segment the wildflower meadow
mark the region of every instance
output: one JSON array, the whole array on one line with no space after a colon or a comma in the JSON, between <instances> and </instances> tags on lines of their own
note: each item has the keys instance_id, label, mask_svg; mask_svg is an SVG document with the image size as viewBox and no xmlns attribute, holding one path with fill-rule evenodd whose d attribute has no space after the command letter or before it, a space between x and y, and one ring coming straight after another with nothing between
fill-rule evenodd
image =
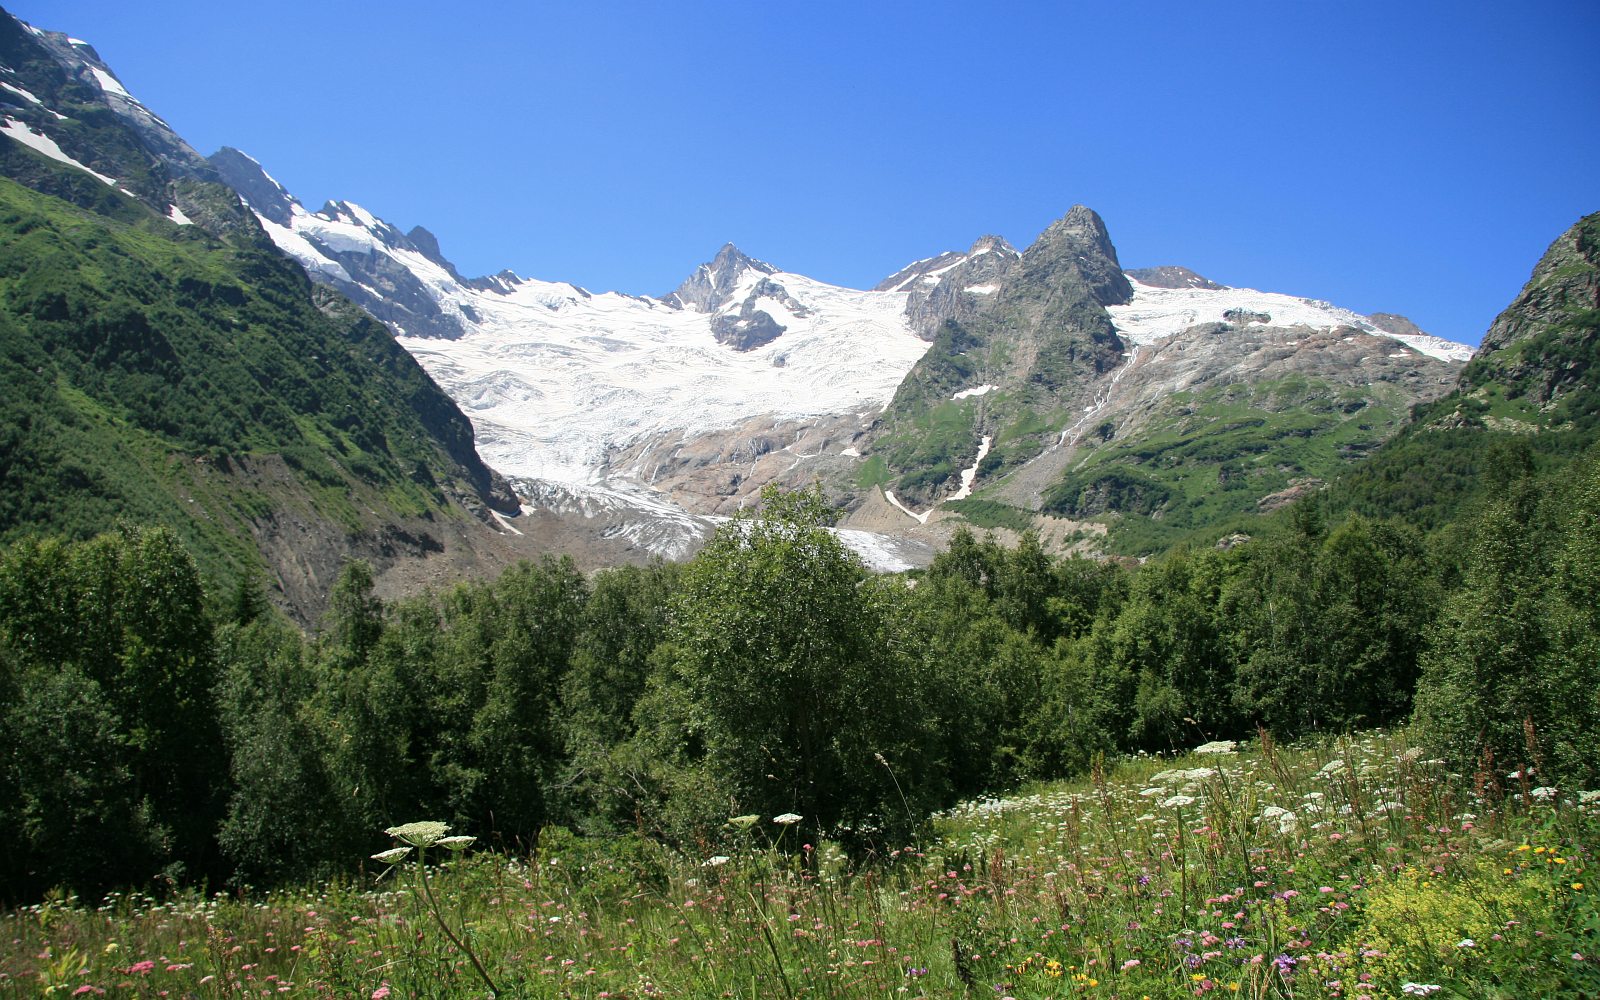
<instances>
[{"instance_id":1,"label":"wildflower meadow","mask_svg":"<svg viewBox=\"0 0 1600 1000\"><path fill-rule=\"evenodd\" d=\"M633 836L587 839L553 829L525 856L475 850L434 822L374 832L374 855L362 875L296 891L115 895L98 902L60 896L5 915L0 933L0 994L23 996L464 998L841 997L1189 998L1591 997L1600 994L1600 912L1591 883L1600 833L1600 793L1535 785L1530 774L1458 775L1410 744L1404 730L1278 747L1266 734L1247 744L1213 743L1179 759L1137 756L1095 765L1086 780L1036 786L1012 797L969 800L938 815L924 838L855 862L836 843L798 841L799 815L731 817L717 840L690 852Z\"/></svg>"}]
</instances>

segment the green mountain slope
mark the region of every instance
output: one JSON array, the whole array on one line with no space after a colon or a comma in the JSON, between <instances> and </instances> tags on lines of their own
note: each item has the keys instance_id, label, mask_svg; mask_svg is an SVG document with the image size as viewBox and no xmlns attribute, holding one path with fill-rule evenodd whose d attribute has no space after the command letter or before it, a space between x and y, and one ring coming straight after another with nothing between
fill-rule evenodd
<instances>
[{"instance_id":1,"label":"green mountain slope","mask_svg":"<svg viewBox=\"0 0 1600 1000\"><path fill-rule=\"evenodd\" d=\"M1550 245L1517 298L1496 319L1451 392L1438 401L1417 407L1410 423L1360 468L1351 470L1332 490L1333 505L1379 516L1403 516L1429 528L1447 523L1481 491L1486 475L1514 475L1508 464L1556 475L1574 458L1592 450L1600 436L1600 286L1600 212L1582 218Z\"/></svg>"},{"instance_id":2,"label":"green mountain slope","mask_svg":"<svg viewBox=\"0 0 1600 1000\"><path fill-rule=\"evenodd\" d=\"M86 537L122 517L170 525L190 544L213 581L253 568L270 568L289 591L284 569L259 553L259 542L274 524L293 518L314 534L357 538L401 521L463 516L462 504L491 496L491 474L474 452L470 424L382 327L344 302L325 298L319 310L304 272L273 250L246 242L223 242L192 226L177 226L114 191L103 215L0 178L0 382L0 540L43 531ZM12 146L9 155L35 158L32 170L64 189L80 172Z\"/></svg>"}]
</instances>

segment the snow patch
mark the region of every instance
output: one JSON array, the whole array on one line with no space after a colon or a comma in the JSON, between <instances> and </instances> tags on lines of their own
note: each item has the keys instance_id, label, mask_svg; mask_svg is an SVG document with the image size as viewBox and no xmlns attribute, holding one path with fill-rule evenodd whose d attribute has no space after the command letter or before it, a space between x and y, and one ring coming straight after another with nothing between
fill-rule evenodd
<instances>
[{"instance_id":1,"label":"snow patch","mask_svg":"<svg viewBox=\"0 0 1600 1000\"><path fill-rule=\"evenodd\" d=\"M193 225L193 221L175 204L169 206L167 215L170 220L179 225Z\"/></svg>"},{"instance_id":2,"label":"snow patch","mask_svg":"<svg viewBox=\"0 0 1600 1000\"><path fill-rule=\"evenodd\" d=\"M839 455L845 457L858 458L862 456L859 450L852 446L853 447L846 447L839 452Z\"/></svg>"},{"instance_id":3,"label":"snow patch","mask_svg":"<svg viewBox=\"0 0 1600 1000\"><path fill-rule=\"evenodd\" d=\"M992 442L992 436L985 435L981 441L973 465L961 471L960 478L961 485L957 492L946 500L961 500L970 496L977 474L979 466L988 453Z\"/></svg>"},{"instance_id":4,"label":"snow patch","mask_svg":"<svg viewBox=\"0 0 1600 1000\"><path fill-rule=\"evenodd\" d=\"M118 95L131 101L138 101L112 75L97 67L88 67L100 89L105 93Z\"/></svg>"},{"instance_id":5,"label":"snow patch","mask_svg":"<svg viewBox=\"0 0 1600 1000\"><path fill-rule=\"evenodd\" d=\"M954 401L972 397L980 397L996 389L997 386L990 384L986 384L956 392L951 398Z\"/></svg>"},{"instance_id":6,"label":"snow patch","mask_svg":"<svg viewBox=\"0 0 1600 1000\"><path fill-rule=\"evenodd\" d=\"M917 521L922 524L926 524L931 511L925 512L919 514L912 511L903 504L894 494L892 490L884 490L884 495L889 503Z\"/></svg>"},{"instance_id":7,"label":"snow patch","mask_svg":"<svg viewBox=\"0 0 1600 1000\"><path fill-rule=\"evenodd\" d=\"M1323 301L1245 288L1204 289L1200 288L1161 289L1129 278L1134 294L1130 303L1106 307L1119 334L1136 345L1150 345L1198 324L1229 322L1225 314L1234 311L1270 314L1271 326L1289 328L1301 326L1324 331L1347 327L1400 342L1428 356L1447 361L1463 362L1471 357L1473 348L1429 335L1394 335L1379 328L1365 316Z\"/></svg>"},{"instance_id":8,"label":"snow patch","mask_svg":"<svg viewBox=\"0 0 1600 1000\"><path fill-rule=\"evenodd\" d=\"M280 225L257 212L257 218L275 245L307 269L325 274L345 282L353 283L353 279L341 264L326 257L297 230Z\"/></svg>"},{"instance_id":9,"label":"snow patch","mask_svg":"<svg viewBox=\"0 0 1600 1000\"><path fill-rule=\"evenodd\" d=\"M967 294L982 295L986 296L994 294L998 289L999 285L992 283L971 286L967 286L964 290Z\"/></svg>"},{"instance_id":10,"label":"snow patch","mask_svg":"<svg viewBox=\"0 0 1600 1000\"><path fill-rule=\"evenodd\" d=\"M0 119L0 131L46 156L90 174L110 186L116 187L118 181L99 173L77 161L61 150L54 140L34 130L26 124L10 118Z\"/></svg>"}]
</instances>

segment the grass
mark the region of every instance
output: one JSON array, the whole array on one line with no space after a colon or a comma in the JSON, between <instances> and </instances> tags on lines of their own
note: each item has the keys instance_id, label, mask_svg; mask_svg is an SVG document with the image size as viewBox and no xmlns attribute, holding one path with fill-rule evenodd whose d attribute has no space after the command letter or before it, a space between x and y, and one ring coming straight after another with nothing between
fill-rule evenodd
<instances>
[{"instance_id":1,"label":"grass","mask_svg":"<svg viewBox=\"0 0 1600 1000\"><path fill-rule=\"evenodd\" d=\"M1502 775L1454 776L1410 747L1402 731L1282 748L1261 744L1181 759L1128 759L1082 780L964 804L937 817L928 838L854 869L832 845L787 843L788 828L763 819L691 852L676 852L631 836L593 841L549 830L532 859L480 853L429 870L438 907L484 960L503 997L988 997L1249 998L1580 997L1600 992L1600 919L1590 870L1600 838L1600 803ZM126 996L476 997L486 995L466 956L441 933L417 887L369 876L314 889L229 895L116 896L95 907L66 898L7 913L0 928L0 993Z\"/></svg>"},{"instance_id":2,"label":"grass","mask_svg":"<svg viewBox=\"0 0 1600 1000\"><path fill-rule=\"evenodd\" d=\"M1293 376L1264 382L1213 387L1197 393L1174 393L1138 435L1091 446L1085 458L1045 494L1044 510L1067 516L1085 517L1100 511L1076 509L1083 497L1105 494L1102 482L1147 484L1137 494L1135 508L1110 522L1111 549L1122 554L1150 554L1197 535L1208 542L1255 515L1260 499L1304 479L1332 480L1376 448L1403 424L1406 411L1400 392L1377 384L1362 392L1311 377Z\"/></svg>"}]
</instances>

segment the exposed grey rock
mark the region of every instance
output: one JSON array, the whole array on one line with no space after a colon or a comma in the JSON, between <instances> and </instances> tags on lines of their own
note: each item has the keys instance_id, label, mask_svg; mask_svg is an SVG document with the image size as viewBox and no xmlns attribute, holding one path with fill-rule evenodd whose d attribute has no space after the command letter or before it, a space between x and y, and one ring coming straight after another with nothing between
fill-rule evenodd
<instances>
[{"instance_id":1,"label":"exposed grey rock","mask_svg":"<svg viewBox=\"0 0 1600 1000\"><path fill-rule=\"evenodd\" d=\"M1133 269L1124 272L1131 278L1151 287L1174 289L1192 288L1210 290L1221 290L1229 287L1208 279L1185 267L1172 265Z\"/></svg>"},{"instance_id":2,"label":"exposed grey rock","mask_svg":"<svg viewBox=\"0 0 1600 1000\"><path fill-rule=\"evenodd\" d=\"M1128 303L1132 298L1132 289L1118 262L1116 252L1103 221L1093 210L1083 205L1076 205L1061 219L1051 225L1029 249L1025 257L1076 258L1077 269L1097 301L1103 306Z\"/></svg>"},{"instance_id":3,"label":"exposed grey rock","mask_svg":"<svg viewBox=\"0 0 1600 1000\"><path fill-rule=\"evenodd\" d=\"M1368 320L1376 327L1388 333L1400 336L1426 336L1425 332L1408 318L1402 315L1379 312L1367 316Z\"/></svg>"},{"instance_id":4,"label":"exposed grey rock","mask_svg":"<svg viewBox=\"0 0 1600 1000\"><path fill-rule=\"evenodd\" d=\"M878 291L908 291L918 279L933 276L934 273L958 263L967 256L959 251L945 251L935 256L913 262L877 284L873 290ZM937 284L936 276L930 284Z\"/></svg>"},{"instance_id":5,"label":"exposed grey rock","mask_svg":"<svg viewBox=\"0 0 1600 1000\"><path fill-rule=\"evenodd\" d=\"M208 158L223 182L231 187L260 215L280 225L288 226L292 219L294 207L300 203L267 174L258 162L241 151L231 147L224 147Z\"/></svg>"},{"instance_id":6,"label":"exposed grey rock","mask_svg":"<svg viewBox=\"0 0 1600 1000\"><path fill-rule=\"evenodd\" d=\"M721 311L712 317L711 328L716 339L740 351L748 351L770 342L785 332L787 328L761 306L762 300L769 299L780 303L795 317L806 317L810 312L778 282L764 277L755 284L742 302L737 312Z\"/></svg>"},{"instance_id":7,"label":"exposed grey rock","mask_svg":"<svg viewBox=\"0 0 1600 1000\"><path fill-rule=\"evenodd\" d=\"M925 339L931 340L945 321L965 321L985 309L1022 256L1000 236L986 235L977 240L965 255L944 254L927 262L901 284L908 284L907 319L913 330ZM940 260L946 261L942 265L934 266Z\"/></svg>"},{"instance_id":8,"label":"exposed grey rock","mask_svg":"<svg viewBox=\"0 0 1600 1000\"><path fill-rule=\"evenodd\" d=\"M1229 324L1244 325L1251 323L1259 323L1266 324L1270 323L1272 318L1270 314L1241 308L1226 310L1222 315Z\"/></svg>"},{"instance_id":9,"label":"exposed grey rock","mask_svg":"<svg viewBox=\"0 0 1600 1000\"><path fill-rule=\"evenodd\" d=\"M711 261L701 265L672 293L663 297L664 301L682 308L689 308L708 313L716 312L728 304L740 278L747 270L753 269L763 274L776 274L779 269L774 266L747 256L730 242L725 244Z\"/></svg>"}]
</instances>

